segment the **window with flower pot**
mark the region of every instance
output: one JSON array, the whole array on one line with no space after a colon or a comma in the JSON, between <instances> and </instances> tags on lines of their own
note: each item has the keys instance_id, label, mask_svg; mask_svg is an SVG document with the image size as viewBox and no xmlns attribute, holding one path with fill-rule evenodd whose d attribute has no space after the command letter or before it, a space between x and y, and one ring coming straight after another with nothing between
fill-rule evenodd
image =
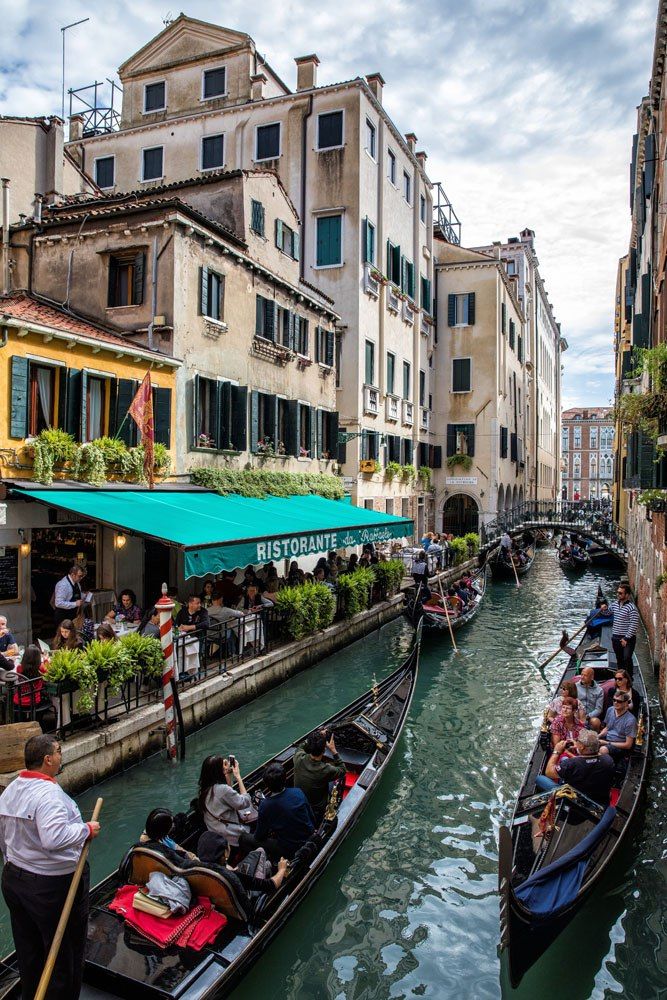
<instances>
[{"instance_id":1,"label":"window with flower pot","mask_svg":"<svg viewBox=\"0 0 667 1000\"><path fill-rule=\"evenodd\" d=\"M247 441L247 387L196 374L192 383L192 448L212 448L220 450L245 450Z\"/></svg>"},{"instance_id":2,"label":"window with flower pot","mask_svg":"<svg viewBox=\"0 0 667 1000\"><path fill-rule=\"evenodd\" d=\"M258 391L252 391L250 395L250 451L257 453L276 453L276 396Z\"/></svg>"}]
</instances>

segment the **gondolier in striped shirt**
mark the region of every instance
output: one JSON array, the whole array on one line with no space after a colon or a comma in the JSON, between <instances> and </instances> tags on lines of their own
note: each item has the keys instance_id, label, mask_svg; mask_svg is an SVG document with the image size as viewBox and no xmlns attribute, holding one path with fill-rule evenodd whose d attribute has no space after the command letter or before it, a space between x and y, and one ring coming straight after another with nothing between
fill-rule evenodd
<instances>
[{"instance_id":1,"label":"gondolier in striped shirt","mask_svg":"<svg viewBox=\"0 0 667 1000\"><path fill-rule=\"evenodd\" d=\"M629 585L621 583L617 589L617 600L612 603L610 609L613 613L612 642L618 668L626 669L632 678L633 672L633 657L640 620L637 608L633 601Z\"/></svg>"}]
</instances>

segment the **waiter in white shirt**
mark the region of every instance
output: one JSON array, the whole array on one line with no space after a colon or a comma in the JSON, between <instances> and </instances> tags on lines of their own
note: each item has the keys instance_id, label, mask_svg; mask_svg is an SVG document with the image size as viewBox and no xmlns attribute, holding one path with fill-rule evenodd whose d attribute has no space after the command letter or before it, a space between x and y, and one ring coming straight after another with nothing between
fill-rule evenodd
<instances>
[{"instance_id":1,"label":"waiter in white shirt","mask_svg":"<svg viewBox=\"0 0 667 1000\"><path fill-rule=\"evenodd\" d=\"M82 593L81 582L86 574L85 568L75 562L71 567L67 575L56 583L52 600L55 624L59 625L61 621L76 617L81 604L91 601L92 596L91 592Z\"/></svg>"},{"instance_id":2,"label":"waiter in white shirt","mask_svg":"<svg viewBox=\"0 0 667 1000\"><path fill-rule=\"evenodd\" d=\"M60 742L53 736L44 734L30 738L25 747L25 770L0 794L0 846L5 862L2 874L2 892L10 912L12 931L17 954L23 1000L33 1000L49 951L75 869L85 842L99 833L100 825L96 822L84 823L77 805L54 781L62 766ZM89 869L86 863L47 993L48 1000L76 1000L80 995L88 917Z\"/></svg>"}]
</instances>

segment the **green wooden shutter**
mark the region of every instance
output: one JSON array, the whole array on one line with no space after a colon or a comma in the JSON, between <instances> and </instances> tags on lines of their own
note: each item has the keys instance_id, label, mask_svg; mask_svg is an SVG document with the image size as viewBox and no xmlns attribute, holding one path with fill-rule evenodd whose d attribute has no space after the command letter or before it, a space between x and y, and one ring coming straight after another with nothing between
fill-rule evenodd
<instances>
[{"instance_id":1,"label":"green wooden shutter","mask_svg":"<svg viewBox=\"0 0 667 1000\"><path fill-rule=\"evenodd\" d=\"M398 286L401 281L401 262L402 258L400 246L394 246L392 252L392 268L393 272L392 277L393 282Z\"/></svg>"},{"instance_id":2,"label":"green wooden shutter","mask_svg":"<svg viewBox=\"0 0 667 1000\"><path fill-rule=\"evenodd\" d=\"M638 447L640 487L642 489L652 488L654 486L655 462L655 448L653 440L640 431L639 434L639 449Z\"/></svg>"},{"instance_id":3,"label":"green wooden shutter","mask_svg":"<svg viewBox=\"0 0 667 1000\"><path fill-rule=\"evenodd\" d=\"M56 375L58 387L58 405L57 420L56 425L58 429L66 430L67 412L67 368L60 368ZM113 383L112 379L109 383L110 387Z\"/></svg>"},{"instance_id":4,"label":"green wooden shutter","mask_svg":"<svg viewBox=\"0 0 667 1000\"><path fill-rule=\"evenodd\" d=\"M266 432L273 442L274 446L277 444L277 397L271 393L266 396Z\"/></svg>"},{"instance_id":5,"label":"green wooden shutter","mask_svg":"<svg viewBox=\"0 0 667 1000\"><path fill-rule=\"evenodd\" d=\"M11 403L10 436L14 438L24 439L27 435L28 431L29 372L29 360L15 355L11 359Z\"/></svg>"},{"instance_id":6,"label":"green wooden shutter","mask_svg":"<svg viewBox=\"0 0 667 1000\"><path fill-rule=\"evenodd\" d=\"M317 409L312 406L308 408L309 438L309 443L305 446L309 448L311 458L315 458L319 456L318 447Z\"/></svg>"},{"instance_id":7,"label":"green wooden shutter","mask_svg":"<svg viewBox=\"0 0 667 1000\"><path fill-rule=\"evenodd\" d=\"M191 384L192 388L192 447L198 446L198 439L200 431L200 409L199 405L200 389L200 376L195 374Z\"/></svg>"},{"instance_id":8,"label":"green wooden shutter","mask_svg":"<svg viewBox=\"0 0 667 1000\"><path fill-rule=\"evenodd\" d=\"M88 402L87 398L88 378L88 374L86 370L82 370L81 375L81 389L79 399L80 408L79 429L79 435L78 440L82 442L87 441L87 406ZM131 417L128 417L128 421L134 422Z\"/></svg>"},{"instance_id":9,"label":"green wooden shutter","mask_svg":"<svg viewBox=\"0 0 667 1000\"><path fill-rule=\"evenodd\" d=\"M299 456L299 427L298 423L299 417L299 405L297 401L293 400L288 400L287 405L286 435L285 446L286 454Z\"/></svg>"},{"instance_id":10,"label":"green wooden shutter","mask_svg":"<svg viewBox=\"0 0 667 1000\"><path fill-rule=\"evenodd\" d=\"M325 330L325 364L331 367L334 367L335 357L335 334L333 330Z\"/></svg>"},{"instance_id":11,"label":"green wooden shutter","mask_svg":"<svg viewBox=\"0 0 667 1000\"><path fill-rule=\"evenodd\" d=\"M392 275L393 249L391 242L387 239L386 264L386 268L387 276L391 281Z\"/></svg>"},{"instance_id":12,"label":"green wooden shutter","mask_svg":"<svg viewBox=\"0 0 667 1000\"><path fill-rule=\"evenodd\" d=\"M330 456L333 459L336 455L338 444L338 437L339 421L338 412L335 411L330 414L329 429L329 437L328 441Z\"/></svg>"},{"instance_id":13,"label":"green wooden shutter","mask_svg":"<svg viewBox=\"0 0 667 1000\"><path fill-rule=\"evenodd\" d=\"M453 456L457 453L456 446L457 428L457 424L447 424L447 457Z\"/></svg>"},{"instance_id":14,"label":"green wooden shutter","mask_svg":"<svg viewBox=\"0 0 667 1000\"><path fill-rule=\"evenodd\" d=\"M431 461L431 467L434 469L440 469L442 466L442 446L434 446Z\"/></svg>"},{"instance_id":15,"label":"green wooden shutter","mask_svg":"<svg viewBox=\"0 0 667 1000\"><path fill-rule=\"evenodd\" d=\"M504 302L501 305L501 331L504 335L506 331L507 319L507 308Z\"/></svg>"},{"instance_id":16,"label":"green wooden shutter","mask_svg":"<svg viewBox=\"0 0 667 1000\"><path fill-rule=\"evenodd\" d=\"M218 383L216 434L216 444L219 449L228 449L230 445L231 417L231 384L227 382Z\"/></svg>"},{"instance_id":17,"label":"green wooden shutter","mask_svg":"<svg viewBox=\"0 0 667 1000\"><path fill-rule=\"evenodd\" d=\"M283 223L281 219L276 219L275 224L275 242L277 247L281 250L283 249Z\"/></svg>"},{"instance_id":18,"label":"green wooden shutter","mask_svg":"<svg viewBox=\"0 0 667 1000\"><path fill-rule=\"evenodd\" d=\"M171 437L171 388L166 388L156 387L154 390L154 428L155 442L163 444L168 448L170 447Z\"/></svg>"},{"instance_id":19,"label":"green wooden shutter","mask_svg":"<svg viewBox=\"0 0 667 1000\"><path fill-rule=\"evenodd\" d=\"M139 252L135 257L134 261L133 284L133 299L132 304L139 305L143 304L144 289L145 253Z\"/></svg>"},{"instance_id":20,"label":"green wooden shutter","mask_svg":"<svg viewBox=\"0 0 667 1000\"><path fill-rule=\"evenodd\" d=\"M472 457L475 453L475 424L467 424L462 427L467 437L467 454Z\"/></svg>"},{"instance_id":21,"label":"green wooden shutter","mask_svg":"<svg viewBox=\"0 0 667 1000\"><path fill-rule=\"evenodd\" d=\"M275 341L275 301L266 299L265 302L265 317L264 336L273 341Z\"/></svg>"},{"instance_id":22,"label":"green wooden shutter","mask_svg":"<svg viewBox=\"0 0 667 1000\"><path fill-rule=\"evenodd\" d=\"M475 325L475 293L468 293L468 321L469 325Z\"/></svg>"},{"instance_id":23,"label":"green wooden shutter","mask_svg":"<svg viewBox=\"0 0 667 1000\"><path fill-rule=\"evenodd\" d=\"M134 379L119 379L116 403L115 424L115 435L129 447L133 446L137 443L138 429L134 421L128 414L128 410L135 395L138 387L138 381ZM68 394L68 415L72 406L73 397L76 401L75 408L72 414L73 421L72 426L76 420L78 412L78 406L82 391L80 373L70 372L70 384ZM73 374L78 376L79 382L74 393L71 379Z\"/></svg>"},{"instance_id":24,"label":"green wooden shutter","mask_svg":"<svg viewBox=\"0 0 667 1000\"><path fill-rule=\"evenodd\" d=\"M456 325L457 318L456 313L456 296L453 294L448 294L448 324L451 328Z\"/></svg>"},{"instance_id":25,"label":"green wooden shutter","mask_svg":"<svg viewBox=\"0 0 667 1000\"><path fill-rule=\"evenodd\" d=\"M295 314L289 311L288 334L288 346L291 351L296 351L296 326L297 318Z\"/></svg>"},{"instance_id":26,"label":"green wooden shutter","mask_svg":"<svg viewBox=\"0 0 667 1000\"><path fill-rule=\"evenodd\" d=\"M256 453L259 439L259 391L252 391L250 395L250 450Z\"/></svg>"},{"instance_id":27,"label":"green wooden shutter","mask_svg":"<svg viewBox=\"0 0 667 1000\"><path fill-rule=\"evenodd\" d=\"M200 267L200 285L199 308L200 315L209 315L208 288L209 290L209 271L207 267Z\"/></svg>"},{"instance_id":28,"label":"green wooden shutter","mask_svg":"<svg viewBox=\"0 0 667 1000\"><path fill-rule=\"evenodd\" d=\"M256 296L256 335L263 336L264 330L264 298L258 294Z\"/></svg>"},{"instance_id":29,"label":"green wooden shutter","mask_svg":"<svg viewBox=\"0 0 667 1000\"><path fill-rule=\"evenodd\" d=\"M296 231L292 231L292 256L295 261L299 261L300 257L300 234Z\"/></svg>"},{"instance_id":30,"label":"green wooden shutter","mask_svg":"<svg viewBox=\"0 0 667 1000\"><path fill-rule=\"evenodd\" d=\"M81 395L81 370L69 369L66 373L67 386L66 393L66 407L63 428L79 442L80 422L79 416ZM118 401L116 397L114 408L110 406L110 418L112 423L111 434L115 434L117 430L116 416L118 407ZM127 404L131 402L131 396Z\"/></svg>"},{"instance_id":31,"label":"green wooden shutter","mask_svg":"<svg viewBox=\"0 0 667 1000\"><path fill-rule=\"evenodd\" d=\"M247 387L232 385L231 395L232 423L230 434L230 447L235 450L240 451L245 451L247 446L247 396L248 392Z\"/></svg>"},{"instance_id":32,"label":"green wooden shutter","mask_svg":"<svg viewBox=\"0 0 667 1000\"><path fill-rule=\"evenodd\" d=\"M117 402L117 395L118 383L116 378L107 379L108 407L108 421L106 429L106 434L111 437L114 434L112 429L115 417ZM67 415L65 411L64 422L58 426L65 428Z\"/></svg>"}]
</instances>

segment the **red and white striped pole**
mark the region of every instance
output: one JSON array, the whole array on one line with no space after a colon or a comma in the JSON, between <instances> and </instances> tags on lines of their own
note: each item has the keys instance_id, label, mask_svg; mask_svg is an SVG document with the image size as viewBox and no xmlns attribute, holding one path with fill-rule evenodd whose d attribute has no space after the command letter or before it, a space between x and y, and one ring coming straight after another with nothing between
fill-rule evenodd
<instances>
[{"instance_id":1,"label":"red and white striped pole","mask_svg":"<svg viewBox=\"0 0 667 1000\"><path fill-rule=\"evenodd\" d=\"M174 668L173 621L172 614L174 607L174 603L167 595L167 585L165 582L162 586L162 597L157 601L155 606L159 613L160 619L160 639L164 658L162 678L163 699L165 718L167 755L169 759L175 761L177 756L176 729L175 725L173 688L174 678Z\"/></svg>"}]
</instances>

